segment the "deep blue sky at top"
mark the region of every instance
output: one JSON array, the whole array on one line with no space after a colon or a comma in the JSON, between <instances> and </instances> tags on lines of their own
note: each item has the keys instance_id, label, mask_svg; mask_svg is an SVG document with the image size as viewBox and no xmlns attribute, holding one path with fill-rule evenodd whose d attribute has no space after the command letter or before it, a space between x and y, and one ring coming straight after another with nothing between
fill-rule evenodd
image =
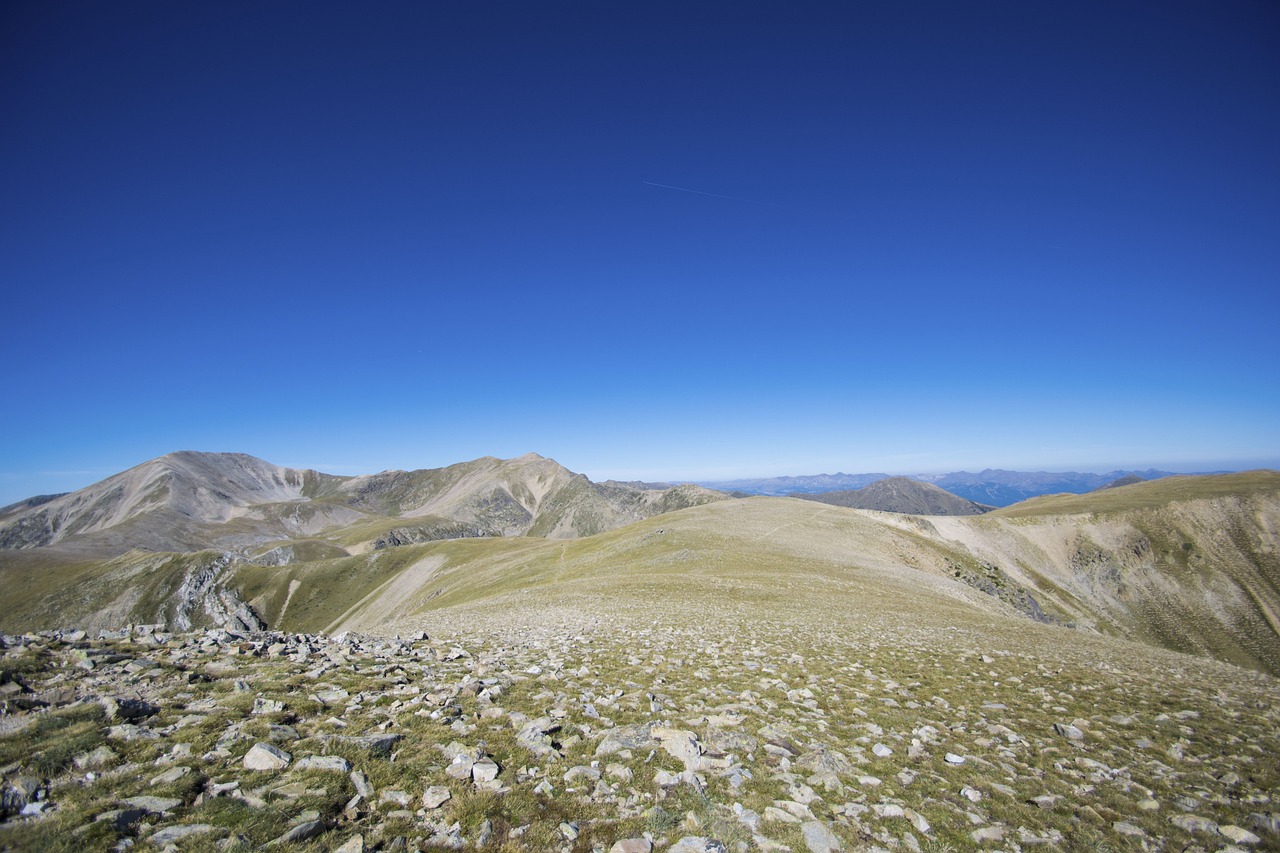
<instances>
[{"instance_id":1,"label":"deep blue sky at top","mask_svg":"<svg viewBox=\"0 0 1280 853\"><path fill-rule=\"evenodd\" d=\"M79 3L38 1L0 5L0 308L5 394L0 430L0 501L73 488L172 449L234 450L345 474L537 451L596 477L704 477L848 470L926 471L974 468L1236 467L1280 462L1280 7L1271 2L851 3Z\"/></svg>"}]
</instances>

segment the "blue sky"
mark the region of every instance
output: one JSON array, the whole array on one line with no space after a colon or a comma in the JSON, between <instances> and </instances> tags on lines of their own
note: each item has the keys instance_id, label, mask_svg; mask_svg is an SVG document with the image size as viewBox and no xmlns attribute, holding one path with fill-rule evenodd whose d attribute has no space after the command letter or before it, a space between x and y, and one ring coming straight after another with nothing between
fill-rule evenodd
<instances>
[{"instance_id":1,"label":"blue sky","mask_svg":"<svg viewBox=\"0 0 1280 853\"><path fill-rule=\"evenodd\" d=\"M1273 2L940 3L13 3L0 5L0 235L5 403L0 425L0 502L75 488L173 449L232 450L344 474L540 452L595 478L705 478L846 471L924 472L987 467L1097 470L1155 466L1184 471L1280 464L1280 10Z\"/></svg>"}]
</instances>

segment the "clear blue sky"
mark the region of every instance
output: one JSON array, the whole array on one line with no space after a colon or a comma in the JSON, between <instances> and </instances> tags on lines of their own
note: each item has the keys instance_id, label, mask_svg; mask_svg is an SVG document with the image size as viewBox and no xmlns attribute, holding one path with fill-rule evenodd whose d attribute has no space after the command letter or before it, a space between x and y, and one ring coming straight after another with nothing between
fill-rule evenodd
<instances>
[{"instance_id":1,"label":"clear blue sky","mask_svg":"<svg viewBox=\"0 0 1280 853\"><path fill-rule=\"evenodd\" d=\"M76 487L173 449L232 450L338 473L438 466L471 458L538 451L593 477L698 478L877 470L906 473L988 467L1098 470L1154 466L1183 470L1280 464L1280 12L1275 2L877 3L15 2L0 4L0 261L4 406L0 426L0 502Z\"/></svg>"}]
</instances>

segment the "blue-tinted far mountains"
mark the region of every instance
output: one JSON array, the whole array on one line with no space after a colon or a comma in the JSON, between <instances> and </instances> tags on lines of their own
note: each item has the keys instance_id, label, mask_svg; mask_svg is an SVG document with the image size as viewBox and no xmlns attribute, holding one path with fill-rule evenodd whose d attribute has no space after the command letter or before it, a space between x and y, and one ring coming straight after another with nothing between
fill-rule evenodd
<instances>
[{"instance_id":1,"label":"blue-tinted far mountains","mask_svg":"<svg viewBox=\"0 0 1280 853\"><path fill-rule=\"evenodd\" d=\"M1152 469L1137 471L1119 470L1102 473L1060 472L1025 472L996 469L986 469L977 473L962 471L945 474L924 474L908 475L911 479L933 484L955 495L976 503L996 507L1004 507L1030 498L1048 494L1069 493L1081 494L1105 487L1123 478L1150 480L1171 476L1175 473ZM795 476L698 483L704 486L725 492L775 496L857 490L889 477L887 473L866 473L856 474L836 473L805 476Z\"/></svg>"}]
</instances>

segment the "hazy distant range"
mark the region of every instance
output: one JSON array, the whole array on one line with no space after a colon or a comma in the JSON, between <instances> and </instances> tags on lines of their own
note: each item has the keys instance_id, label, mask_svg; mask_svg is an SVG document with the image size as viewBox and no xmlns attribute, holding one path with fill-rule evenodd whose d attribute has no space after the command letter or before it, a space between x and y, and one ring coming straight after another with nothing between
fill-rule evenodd
<instances>
[{"instance_id":1,"label":"hazy distant range","mask_svg":"<svg viewBox=\"0 0 1280 853\"><path fill-rule=\"evenodd\" d=\"M1155 470L1118 470L1104 473L1056 472L1027 472L987 469L977 473L961 471L945 474L929 474L907 475L912 479L934 484L956 495L981 504L1001 507L1044 494L1073 493L1080 494L1098 489L1126 477L1134 477L1149 480L1171 476L1174 472ZM854 474L836 473L725 481L698 481L699 485L725 492L736 492L754 495L781 496L793 494L814 494L835 491L860 489L892 475L884 473L868 473Z\"/></svg>"}]
</instances>

